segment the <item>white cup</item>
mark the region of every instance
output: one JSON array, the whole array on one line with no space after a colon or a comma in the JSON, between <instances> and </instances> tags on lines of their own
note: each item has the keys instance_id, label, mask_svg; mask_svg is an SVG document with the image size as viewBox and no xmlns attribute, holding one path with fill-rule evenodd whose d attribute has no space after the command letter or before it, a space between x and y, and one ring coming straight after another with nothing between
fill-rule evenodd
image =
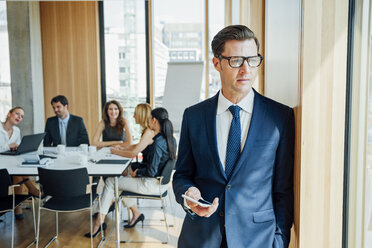
<instances>
[{"instance_id":1,"label":"white cup","mask_svg":"<svg viewBox=\"0 0 372 248\"><path fill-rule=\"evenodd\" d=\"M90 156L94 155L97 151L97 147L95 146L89 146L89 154Z\"/></svg>"},{"instance_id":2,"label":"white cup","mask_svg":"<svg viewBox=\"0 0 372 248\"><path fill-rule=\"evenodd\" d=\"M79 146L82 152L84 153L88 153L88 145L86 144L80 144L80 146Z\"/></svg>"},{"instance_id":3,"label":"white cup","mask_svg":"<svg viewBox=\"0 0 372 248\"><path fill-rule=\"evenodd\" d=\"M66 146L62 144L59 144L57 147L57 153L60 154L64 154L65 152L65 150Z\"/></svg>"}]
</instances>

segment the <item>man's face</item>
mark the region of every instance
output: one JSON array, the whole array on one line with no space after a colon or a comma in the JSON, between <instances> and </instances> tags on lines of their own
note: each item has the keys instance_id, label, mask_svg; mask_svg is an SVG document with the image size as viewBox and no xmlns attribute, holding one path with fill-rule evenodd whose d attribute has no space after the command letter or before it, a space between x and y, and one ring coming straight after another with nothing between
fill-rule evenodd
<instances>
[{"instance_id":1,"label":"man's face","mask_svg":"<svg viewBox=\"0 0 372 248\"><path fill-rule=\"evenodd\" d=\"M231 101L237 97L243 97L247 95L251 89L253 83L257 75L258 67L250 67L245 60L243 65L239 68L234 68L230 67L228 60L224 59L219 59L214 56L213 63L215 68L220 74L222 91L225 97ZM243 40L245 41L233 40L227 41L225 44L224 50L221 55L227 57L234 56L242 56L246 57L253 56L257 56L257 45L253 39Z\"/></svg>"},{"instance_id":2,"label":"man's face","mask_svg":"<svg viewBox=\"0 0 372 248\"><path fill-rule=\"evenodd\" d=\"M64 119L67 116L68 112L68 105L65 105L65 106L60 102L56 102L58 103L53 102L52 105L53 110L57 117Z\"/></svg>"}]
</instances>

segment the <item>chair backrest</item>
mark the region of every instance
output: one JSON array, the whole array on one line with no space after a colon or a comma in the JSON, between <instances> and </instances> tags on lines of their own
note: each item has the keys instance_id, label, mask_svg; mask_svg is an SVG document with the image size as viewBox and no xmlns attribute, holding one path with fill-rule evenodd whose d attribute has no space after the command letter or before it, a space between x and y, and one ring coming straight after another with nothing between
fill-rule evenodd
<instances>
[{"instance_id":1,"label":"chair backrest","mask_svg":"<svg viewBox=\"0 0 372 248\"><path fill-rule=\"evenodd\" d=\"M86 187L89 183L89 179L88 174L86 168L82 168L67 170L57 170L47 169L39 167L38 172L40 180L40 184L42 185L44 194L49 195L55 197L74 197L84 195L86 194Z\"/></svg>"},{"instance_id":2,"label":"chair backrest","mask_svg":"<svg viewBox=\"0 0 372 248\"><path fill-rule=\"evenodd\" d=\"M12 183L10 175L8 173L7 169L0 169L0 197L3 197L8 196L8 187L13 184Z\"/></svg>"},{"instance_id":3,"label":"chair backrest","mask_svg":"<svg viewBox=\"0 0 372 248\"><path fill-rule=\"evenodd\" d=\"M169 159L165 165L162 171L160 176L162 176L163 177L162 182L161 184L164 185L168 184L170 181L171 176L173 169L174 169L176 160Z\"/></svg>"}]
</instances>

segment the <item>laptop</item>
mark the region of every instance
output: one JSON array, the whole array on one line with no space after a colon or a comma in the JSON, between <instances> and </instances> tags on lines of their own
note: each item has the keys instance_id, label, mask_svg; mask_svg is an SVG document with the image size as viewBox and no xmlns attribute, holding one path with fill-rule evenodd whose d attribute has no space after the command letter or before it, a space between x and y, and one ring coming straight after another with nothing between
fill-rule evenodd
<instances>
[{"instance_id":1,"label":"laptop","mask_svg":"<svg viewBox=\"0 0 372 248\"><path fill-rule=\"evenodd\" d=\"M13 151L9 151L3 152L0 153L2 155L18 155L26 153L31 152L37 151L40 144L46 134L47 133L40 133L36 134L28 135L23 136L23 137L19 146L17 150Z\"/></svg>"}]
</instances>

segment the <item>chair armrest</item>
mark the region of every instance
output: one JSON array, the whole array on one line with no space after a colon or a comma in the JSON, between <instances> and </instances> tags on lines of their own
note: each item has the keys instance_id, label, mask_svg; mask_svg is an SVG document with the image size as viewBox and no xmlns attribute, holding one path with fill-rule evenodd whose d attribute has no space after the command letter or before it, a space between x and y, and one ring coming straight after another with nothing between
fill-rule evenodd
<instances>
[{"instance_id":1,"label":"chair armrest","mask_svg":"<svg viewBox=\"0 0 372 248\"><path fill-rule=\"evenodd\" d=\"M17 184L10 185L8 188L8 195L10 195L14 194L14 189L15 187L19 187L23 184L29 180L30 179L26 179L22 180L23 181L17 183Z\"/></svg>"},{"instance_id":2,"label":"chair armrest","mask_svg":"<svg viewBox=\"0 0 372 248\"><path fill-rule=\"evenodd\" d=\"M163 179L163 176L159 176L155 178L158 180L159 180L159 184L161 184Z\"/></svg>"},{"instance_id":3,"label":"chair armrest","mask_svg":"<svg viewBox=\"0 0 372 248\"><path fill-rule=\"evenodd\" d=\"M90 194L92 191L92 187L93 185L97 185L97 182L92 182L94 183L90 183L86 185L86 194Z\"/></svg>"}]
</instances>

